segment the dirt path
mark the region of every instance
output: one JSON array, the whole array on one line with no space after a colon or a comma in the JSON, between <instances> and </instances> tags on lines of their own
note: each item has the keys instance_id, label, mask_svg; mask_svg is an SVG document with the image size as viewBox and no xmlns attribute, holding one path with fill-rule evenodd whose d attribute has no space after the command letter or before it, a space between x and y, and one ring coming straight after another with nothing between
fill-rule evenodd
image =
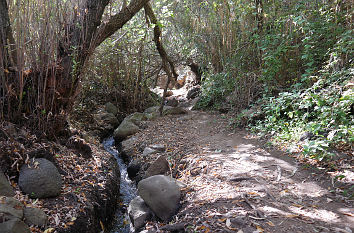
<instances>
[{"instance_id":1,"label":"dirt path","mask_svg":"<svg viewBox=\"0 0 354 233\"><path fill-rule=\"evenodd\" d=\"M331 192L333 185L323 172L311 170L296 162L296 160L278 151L268 151L264 150L261 143L243 131L233 132L228 128L227 119L219 114L192 112L187 115L161 118L153 122L143 131L136 135L144 144L155 143L164 143L168 149L167 156L173 165L173 172L186 186L180 211L174 219L173 223L181 223L187 232L323 232L352 232L354 228L354 213L353 202ZM160 228L161 225L150 223L146 228Z\"/></svg>"}]
</instances>

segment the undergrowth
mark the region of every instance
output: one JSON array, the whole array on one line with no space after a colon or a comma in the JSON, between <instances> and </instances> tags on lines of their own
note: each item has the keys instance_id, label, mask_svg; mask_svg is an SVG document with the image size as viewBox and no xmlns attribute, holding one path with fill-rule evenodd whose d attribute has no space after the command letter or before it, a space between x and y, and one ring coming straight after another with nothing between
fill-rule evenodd
<instances>
[{"instance_id":1,"label":"undergrowth","mask_svg":"<svg viewBox=\"0 0 354 233\"><path fill-rule=\"evenodd\" d=\"M277 144L287 144L290 151L299 149L290 146L297 142L301 142L300 150L304 156L320 161L325 160L331 160L334 155L331 149L341 149L347 151L353 151L354 133L354 102L353 79L354 69L346 69L329 74L324 73L320 76L316 77L317 81L309 88L299 89L295 88L291 91L283 92L276 97L272 97L266 96L257 101L257 110L253 111L245 110L235 119L235 123L240 124L242 119L246 119L246 122L250 130L257 133L261 136L270 135L273 141ZM254 118L261 116L263 117L257 120Z\"/></svg>"}]
</instances>

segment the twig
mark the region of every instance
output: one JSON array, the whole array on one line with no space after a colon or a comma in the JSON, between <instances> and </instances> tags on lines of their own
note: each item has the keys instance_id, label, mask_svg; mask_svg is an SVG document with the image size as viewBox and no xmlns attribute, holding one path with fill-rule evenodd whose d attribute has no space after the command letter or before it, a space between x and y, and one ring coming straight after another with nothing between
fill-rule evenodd
<instances>
[{"instance_id":1,"label":"twig","mask_svg":"<svg viewBox=\"0 0 354 233\"><path fill-rule=\"evenodd\" d=\"M278 164L277 166L278 176L277 177L277 181L280 181L282 175L282 171L280 166Z\"/></svg>"},{"instance_id":2,"label":"twig","mask_svg":"<svg viewBox=\"0 0 354 233\"><path fill-rule=\"evenodd\" d=\"M286 178L289 178L293 177L296 173L298 169L297 166L293 171L291 175Z\"/></svg>"},{"instance_id":3,"label":"twig","mask_svg":"<svg viewBox=\"0 0 354 233\"><path fill-rule=\"evenodd\" d=\"M245 195L242 195L242 197L247 204L256 212L257 216L263 219L265 219L265 218L264 214L260 211L251 203L247 197L247 194L243 194Z\"/></svg>"}]
</instances>

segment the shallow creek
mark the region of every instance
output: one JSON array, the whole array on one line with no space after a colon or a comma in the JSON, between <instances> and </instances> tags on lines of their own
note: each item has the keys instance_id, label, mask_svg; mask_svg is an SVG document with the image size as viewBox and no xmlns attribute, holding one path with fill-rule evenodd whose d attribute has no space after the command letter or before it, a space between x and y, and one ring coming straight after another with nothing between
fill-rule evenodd
<instances>
[{"instance_id":1,"label":"shallow creek","mask_svg":"<svg viewBox=\"0 0 354 233\"><path fill-rule=\"evenodd\" d=\"M111 154L116 158L119 167L120 173L120 191L122 203L124 206L128 207L130 201L136 197L137 191L134 183L128 178L127 167L123 160L119 157L119 152L114 145L114 141L113 137L109 137L103 141L104 148ZM116 218L113 229L110 233L126 233L133 232L133 229L131 229L129 218L126 214L122 213L121 208L119 208L116 214Z\"/></svg>"}]
</instances>

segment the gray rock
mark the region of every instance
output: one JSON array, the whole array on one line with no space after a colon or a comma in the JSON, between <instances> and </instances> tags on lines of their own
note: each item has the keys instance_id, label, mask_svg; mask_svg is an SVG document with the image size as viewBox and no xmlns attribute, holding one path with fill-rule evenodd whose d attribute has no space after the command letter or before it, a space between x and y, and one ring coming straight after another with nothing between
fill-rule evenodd
<instances>
[{"instance_id":1,"label":"gray rock","mask_svg":"<svg viewBox=\"0 0 354 233\"><path fill-rule=\"evenodd\" d=\"M150 113L146 113L145 115L147 120L153 120L159 117L159 113L157 112L154 112Z\"/></svg>"},{"instance_id":2,"label":"gray rock","mask_svg":"<svg viewBox=\"0 0 354 233\"><path fill-rule=\"evenodd\" d=\"M0 172L0 196L6 196L11 197L15 195L15 194L12 187L9 182L7 178L1 170Z\"/></svg>"},{"instance_id":3,"label":"gray rock","mask_svg":"<svg viewBox=\"0 0 354 233\"><path fill-rule=\"evenodd\" d=\"M120 140L122 140L129 136L130 136L138 132L139 131L139 127L130 120L126 118L123 121L116 130L115 130L113 135L115 139Z\"/></svg>"},{"instance_id":4,"label":"gray rock","mask_svg":"<svg viewBox=\"0 0 354 233\"><path fill-rule=\"evenodd\" d=\"M130 120L132 122L137 125L138 125L143 121L147 119L145 114L144 113L136 112L126 117L126 119Z\"/></svg>"},{"instance_id":5,"label":"gray rock","mask_svg":"<svg viewBox=\"0 0 354 233\"><path fill-rule=\"evenodd\" d=\"M136 146L138 143L137 138L134 136L131 137L121 142L121 153L125 156L129 158L133 157L134 153L135 155L135 150Z\"/></svg>"},{"instance_id":6,"label":"gray rock","mask_svg":"<svg viewBox=\"0 0 354 233\"><path fill-rule=\"evenodd\" d=\"M118 109L115 105L110 102L109 102L105 104L105 110L109 113L114 114L112 115L117 115L118 111Z\"/></svg>"},{"instance_id":7,"label":"gray rock","mask_svg":"<svg viewBox=\"0 0 354 233\"><path fill-rule=\"evenodd\" d=\"M112 130L118 126L119 124L119 122L115 115L112 113L111 113L104 111L99 111L98 113L94 114L94 118L98 126L102 130L108 131Z\"/></svg>"},{"instance_id":8,"label":"gray rock","mask_svg":"<svg viewBox=\"0 0 354 233\"><path fill-rule=\"evenodd\" d=\"M0 223L0 233L30 233L30 230L28 226L22 221L18 219L13 219Z\"/></svg>"},{"instance_id":9,"label":"gray rock","mask_svg":"<svg viewBox=\"0 0 354 233\"><path fill-rule=\"evenodd\" d=\"M0 198L0 213L4 214L6 218L11 219L15 218L22 219L23 215L23 204L19 201L11 197L7 197L3 196L1 197Z\"/></svg>"},{"instance_id":10,"label":"gray rock","mask_svg":"<svg viewBox=\"0 0 354 233\"><path fill-rule=\"evenodd\" d=\"M60 195L62 183L62 179L57 169L53 163L47 160L42 158L31 160L30 165L24 164L21 168L19 176L19 185L22 191L27 194L32 198L40 198L55 197Z\"/></svg>"},{"instance_id":11,"label":"gray rock","mask_svg":"<svg viewBox=\"0 0 354 233\"><path fill-rule=\"evenodd\" d=\"M165 115L173 115L186 114L187 112L188 111L181 107L172 107L170 108L164 108L163 113Z\"/></svg>"},{"instance_id":12,"label":"gray rock","mask_svg":"<svg viewBox=\"0 0 354 233\"><path fill-rule=\"evenodd\" d=\"M169 220L176 212L178 208L180 199L180 187L176 184L176 180L167 176L159 175L155 175L157 176L152 176L148 178L141 180L138 185L138 194L159 218L165 221Z\"/></svg>"},{"instance_id":13,"label":"gray rock","mask_svg":"<svg viewBox=\"0 0 354 233\"><path fill-rule=\"evenodd\" d=\"M153 145L148 146L150 147L150 148L160 152L164 152L166 148L165 145L161 144L155 144Z\"/></svg>"},{"instance_id":14,"label":"gray rock","mask_svg":"<svg viewBox=\"0 0 354 233\"><path fill-rule=\"evenodd\" d=\"M37 208L33 208L27 207L24 210L24 215L25 223L29 225L31 225L44 226L47 222L48 218L46 214L45 214L43 210Z\"/></svg>"},{"instance_id":15,"label":"gray rock","mask_svg":"<svg viewBox=\"0 0 354 233\"><path fill-rule=\"evenodd\" d=\"M159 109L159 106L152 106L154 107L150 107L145 110L144 113L149 113L147 114L152 113L158 113Z\"/></svg>"},{"instance_id":16,"label":"gray rock","mask_svg":"<svg viewBox=\"0 0 354 233\"><path fill-rule=\"evenodd\" d=\"M143 155L144 157L152 154L156 153L157 151L149 147L146 147L143 152Z\"/></svg>"},{"instance_id":17,"label":"gray rock","mask_svg":"<svg viewBox=\"0 0 354 233\"><path fill-rule=\"evenodd\" d=\"M164 156L160 156L159 158L150 165L145 174L146 179L147 178L156 175L162 175L169 171L170 169L168 161L166 160Z\"/></svg>"},{"instance_id":18,"label":"gray rock","mask_svg":"<svg viewBox=\"0 0 354 233\"><path fill-rule=\"evenodd\" d=\"M138 174L141 169L141 161L139 160L133 160L127 167L128 178L129 177L131 179L135 178Z\"/></svg>"},{"instance_id":19,"label":"gray rock","mask_svg":"<svg viewBox=\"0 0 354 233\"><path fill-rule=\"evenodd\" d=\"M146 221L149 220L152 215L152 213L148 206L145 203L143 199L139 196L136 196L130 203L128 209L128 214L133 225L135 229L136 230L137 230L144 226Z\"/></svg>"}]
</instances>

